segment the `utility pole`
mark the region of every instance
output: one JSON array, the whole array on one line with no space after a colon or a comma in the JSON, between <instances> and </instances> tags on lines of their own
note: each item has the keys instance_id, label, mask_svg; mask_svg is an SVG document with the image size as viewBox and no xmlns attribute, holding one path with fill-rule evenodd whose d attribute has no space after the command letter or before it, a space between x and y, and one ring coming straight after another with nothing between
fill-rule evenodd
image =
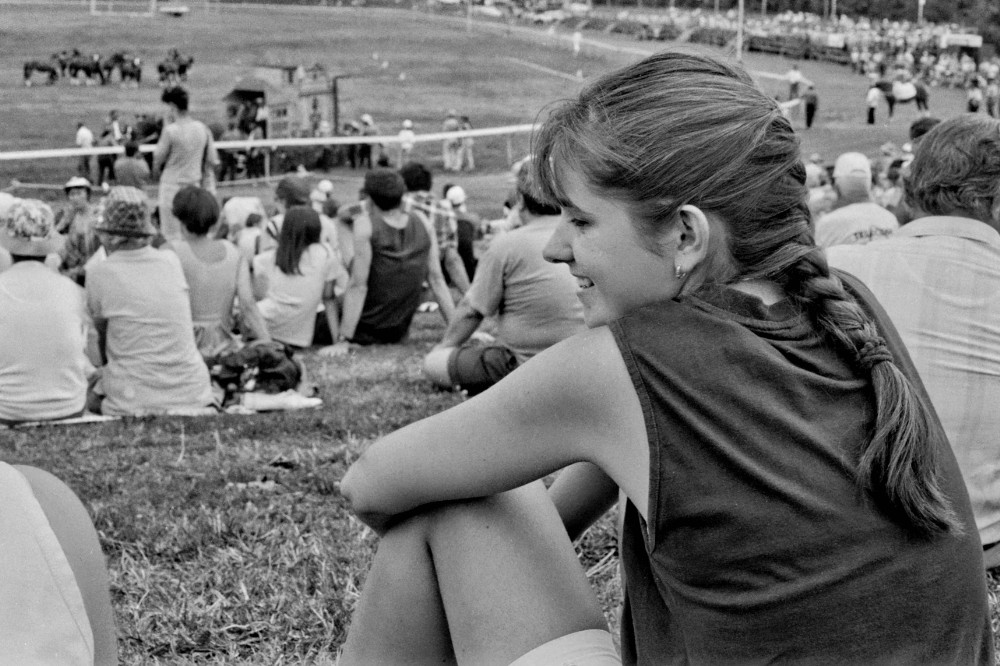
<instances>
[{"instance_id":1,"label":"utility pole","mask_svg":"<svg viewBox=\"0 0 1000 666\"><path fill-rule=\"evenodd\" d=\"M924 7L926 3L926 0L918 0L918 7L917 22L918 26L923 24L923 19Z\"/></svg>"},{"instance_id":2,"label":"utility pole","mask_svg":"<svg viewBox=\"0 0 1000 666\"><path fill-rule=\"evenodd\" d=\"M762 18L766 18L767 10L767 0L762 0L761 9L761 14Z\"/></svg>"},{"instance_id":3,"label":"utility pole","mask_svg":"<svg viewBox=\"0 0 1000 666\"><path fill-rule=\"evenodd\" d=\"M736 39L736 58L737 62L742 63L743 57L744 19L744 13L745 9L744 4L744 0L738 0L738 21Z\"/></svg>"}]
</instances>

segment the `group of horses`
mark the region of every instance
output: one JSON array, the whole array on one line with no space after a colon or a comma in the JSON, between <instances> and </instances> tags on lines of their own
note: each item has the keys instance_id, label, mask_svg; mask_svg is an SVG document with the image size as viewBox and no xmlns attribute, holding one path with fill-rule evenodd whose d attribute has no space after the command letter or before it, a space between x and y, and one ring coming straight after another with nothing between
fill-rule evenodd
<instances>
[{"instance_id":1,"label":"group of horses","mask_svg":"<svg viewBox=\"0 0 1000 666\"><path fill-rule=\"evenodd\" d=\"M61 78L68 78L75 85L85 84L90 85L96 84L105 85L112 82L116 70L121 85L138 87L142 80L142 62L140 58L126 51L118 51L104 57L99 54L85 54L76 49L53 53L48 60L32 60L24 63L24 86L31 86L36 73L45 75L45 81L49 86L55 83ZM194 61L193 56L183 56L175 49L171 49L166 59L157 64L160 85L172 86L186 80L188 72Z\"/></svg>"}]
</instances>

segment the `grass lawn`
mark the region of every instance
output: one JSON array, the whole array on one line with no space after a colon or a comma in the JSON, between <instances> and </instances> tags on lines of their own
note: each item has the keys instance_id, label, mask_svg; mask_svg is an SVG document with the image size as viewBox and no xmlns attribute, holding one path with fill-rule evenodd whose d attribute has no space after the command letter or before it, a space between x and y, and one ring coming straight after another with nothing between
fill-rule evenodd
<instances>
[{"instance_id":1,"label":"grass lawn","mask_svg":"<svg viewBox=\"0 0 1000 666\"><path fill-rule=\"evenodd\" d=\"M460 396L434 391L419 373L420 358L440 336L443 324L436 314L420 314L407 344L359 350L343 360L303 357L325 403L319 410L270 415L140 419L69 429L0 430L0 460L46 467L69 483L89 506L108 556L124 663L333 663L372 553L373 537L345 511L336 486L348 464L382 434L458 403ZM153 65L174 45L197 58L190 78L194 115L209 121L223 118L221 98L245 69L256 62L324 63L334 71L356 75L342 82L341 103L345 119L370 112L386 131L396 132L403 117L414 120L418 132L436 131L449 107L468 113L477 127L532 122L547 103L575 94L581 84L525 66L525 61L566 73L598 74L638 57L586 45L582 60L574 60L564 43L535 32L484 29L466 33L462 22L411 11L225 7L218 13L194 12L184 19L91 17L82 9L5 6L0 24L0 150L71 147L77 119L99 128L108 110L159 112L159 89L152 80ZM841 67L805 62L802 73L818 83L821 99L818 125L802 135L804 153L818 152L830 161L843 150L858 149L872 155L884 141L902 142L915 110L903 108L891 122L869 127L863 124L864 80ZM21 61L76 46L87 52L130 48L144 57L147 81L141 89L21 85ZM466 187L474 208L486 216L496 215L508 185L506 140L477 140L478 174L436 178L438 187L449 179ZM578 550L613 624L619 592L615 568L613 526L608 518L588 534ZM73 160L50 160L32 163L0 162L0 187L10 180L61 183L74 172ZM962 111L962 96L954 91L932 91L932 110L945 117ZM341 200L349 200L360 183L360 173L338 168L330 174ZM754 71L781 75L791 64L779 58L750 55L746 63ZM417 157L440 168L438 145L418 146ZM585 35L632 48L660 48L611 35ZM784 83L763 75L760 83L772 94L784 96ZM515 158L529 149L525 136L512 140ZM272 187L240 189L269 198ZM991 579L993 608L997 583Z\"/></svg>"}]
</instances>

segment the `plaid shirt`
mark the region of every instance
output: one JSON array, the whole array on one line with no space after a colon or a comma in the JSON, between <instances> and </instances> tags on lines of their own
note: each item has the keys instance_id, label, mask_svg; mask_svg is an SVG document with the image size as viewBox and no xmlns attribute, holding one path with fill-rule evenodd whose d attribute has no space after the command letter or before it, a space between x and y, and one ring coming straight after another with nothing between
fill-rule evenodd
<instances>
[{"instance_id":1,"label":"plaid shirt","mask_svg":"<svg viewBox=\"0 0 1000 666\"><path fill-rule=\"evenodd\" d=\"M997 463L1000 404L1000 234L986 223L960 217L932 216L910 221L888 238L864 245L841 245L826 249L830 266L846 270L866 283L893 320L925 385L946 432L964 476L983 544L1000 541L1000 467Z\"/></svg>"},{"instance_id":2,"label":"plaid shirt","mask_svg":"<svg viewBox=\"0 0 1000 666\"><path fill-rule=\"evenodd\" d=\"M429 191L405 193L403 201L403 210L408 213L415 210L420 212L427 216L432 223L435 230L439 247L442 251L447 248L457 248L457 220L456 215L449 202L436 199Z\"/></svg>"}]
</instances>

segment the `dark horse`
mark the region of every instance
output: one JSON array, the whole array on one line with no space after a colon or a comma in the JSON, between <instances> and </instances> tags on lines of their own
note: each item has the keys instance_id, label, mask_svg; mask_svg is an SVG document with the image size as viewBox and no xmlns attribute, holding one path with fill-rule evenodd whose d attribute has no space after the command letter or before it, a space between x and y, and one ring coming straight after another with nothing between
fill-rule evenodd
<instances>
[{"instance_id":1,"label":"dark horse","mask_svg":"<svg viewBox=\"0 0 1000 666\"><path fill-rule=\"evenodd\" d=\"M87 56L81 55L71 58L68 64L67 69L69 75L74 82L78 82L78 75L82 73L87 77L88 84L93 82L95 76L103 86L107 81L102 64L101 58L98 53L91 56Z\"/></svg>"},{"instance_id":2,"label":"dark horse","mask_svg":"<svg viewBox=\"0 0 1000 666\"><path fill-rule=\"evenodd\" d=\"M47 74L46 83L49 85L53 84L59 79L59 72L58 65L52 62L40 61L29 61L24 63L24 86L32 86L32 73L38 72Z\"/></svg>"},{"instance_id":3,"label":"dark horse","mask_svg":"<svg viewBox=\"0 0 1000 666\"><path fill-rule=\"evenodd\" d=\"M188 71L193 64L194 60L193 56L181 56L176 49L171 49L166 59L160 62L157 67L160 83L167 86L175 85L180 81L186 81Z\"/></svg>"},{"instance_id":4,"label":"dark horse","mask_svg":"<svg viewBox=\"0 0 1000 666\"><path fill-rule=\"evenodd\" d=\"M881 80L875 84L882 93L888 105L888 114L891 119L896 104L903 104L915 101L918 111L929 112L929 92L927 86L921 81L916 79L908 82Z\"/></svg>"},{"instance_id":5,"label":"dark horse","mask_svg":"<svg viewBox=\"0 0 1000 666\"><path fill-rule=\"evenodd\" d=\"M132 83L137 87L141 82L142 69L140 58L134 57L127 53L119 51L113 54L103 61L105 68L105 74L108 81L110 81L114 70L117 69L119 73L121 83L124 85Z\"/></svg>"}]
</instances>

